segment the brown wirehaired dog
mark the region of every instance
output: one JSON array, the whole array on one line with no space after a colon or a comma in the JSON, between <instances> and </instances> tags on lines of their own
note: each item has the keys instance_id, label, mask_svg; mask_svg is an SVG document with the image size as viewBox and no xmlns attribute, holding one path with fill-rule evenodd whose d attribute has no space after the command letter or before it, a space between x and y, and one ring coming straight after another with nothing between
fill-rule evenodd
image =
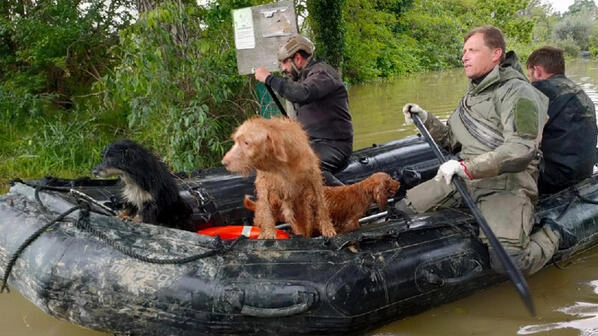
<instances>
[{"instance_id":1,"label":"brown wirehaired dog","mask_svg":"<svg viewBox=\"0 0 598 336\"><path fill-rule=\"evenodd\" d=\"M323 193L323 180L317 155L310 147L306 133L297 122L287 118L276 118L268 119L257 117L246 120L233 134L234 146L223 156L222 163L227 170L247 175L255 169L256 173L255 186L258 199L255 208L254 224L262 230L258 238L267 239L276 239L275 224L278 217L291 224L294 233L310 237L317 231L326 236L334 236L336 233L329 216Z\"/></svg>"},{"instance_id":2,"label":"brown wirehaired dog","mask_svg":"<svg viewBox=\"0 0 598 336\"><path fill-rule=\"evenodd\" d=\"M326 200L330 216L337 233L343 233L355 230L360 227L359 220L366 212L372 203L376 203L381 211L386 208L388 199L394 196L400 187L400 183L392 178L389 174L382 172L377 172L365 179L352 185L340 186L324 186L324 196ZM256 203L251 199L249 195L245 195L243 203L246 209L251 211L255 211ZM283 221L279 217L278 221Z\"/></svg>"}]
</instances>

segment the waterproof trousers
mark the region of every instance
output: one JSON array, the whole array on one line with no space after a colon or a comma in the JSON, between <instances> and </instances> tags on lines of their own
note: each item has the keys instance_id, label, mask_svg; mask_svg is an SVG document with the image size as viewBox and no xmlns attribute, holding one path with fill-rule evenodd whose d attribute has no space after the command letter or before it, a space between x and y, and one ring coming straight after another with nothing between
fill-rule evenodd
<instances>
[{"instance_id":1,"label":"waterproof trousers","mask_svg":"<svg viewBox=\"0 0 598 336\"><path fill-rule=\"evenodd\" d=\"M525 194L516 191L472 188L468 186L470 194L495 235L515 264L525 275L533 274L542 268L551 258L558 249L560 234L547 227L543 227L532 234L532 229L534 225L534 204ZM408 191L399 208L407 208L419 213L447 208L464 206L461 196L452 184L448 185L442 181L429 180L412 188ZM505 273L502 263L496 256L491 246L489 246L490 262L493 269L500 273ZM487 239L480 229L480 239L488 245Z\"/></svg>"}]
</instances>

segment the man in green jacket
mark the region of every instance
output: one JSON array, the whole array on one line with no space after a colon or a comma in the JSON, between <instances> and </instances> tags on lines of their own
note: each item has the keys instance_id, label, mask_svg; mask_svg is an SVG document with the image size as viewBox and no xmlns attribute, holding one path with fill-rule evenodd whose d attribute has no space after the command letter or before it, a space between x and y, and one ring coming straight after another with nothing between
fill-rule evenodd
<instances>
[{"instance_id":1,"label":"man in green jacket","mask_svg":"<svg viewBox=\"0 0 598 336\"><path fill-rule=\"evenodd\" d=\"M492 26L484 26L473 29L465 36L462 59L466 76L470 79L468 90L445 124L415 104L406 104L403 109L407 124L412 122L411 113L417 114L439 146L461 157L457 160L449 160L441 165L435 178L425 182L407 191L406 198L397 203L399 210L410 212L421 212L462 205L460 196L451 183L452 177L456 174L465 180L467 188L492 230L516 265L526 274L531 274L541 269L557 250L563 233L559 226L552 222L533 233L534 209L538 193L537 187L538 165L541 156L538 147L547 114L548 99L528 82L521 66L514 52L505 53L506 44L501 30ZM500 261L489 246L491 267L499 272L505 272ZM482 240L487 243L487 238L480 233Z\"/></svg>"}]
</instances>

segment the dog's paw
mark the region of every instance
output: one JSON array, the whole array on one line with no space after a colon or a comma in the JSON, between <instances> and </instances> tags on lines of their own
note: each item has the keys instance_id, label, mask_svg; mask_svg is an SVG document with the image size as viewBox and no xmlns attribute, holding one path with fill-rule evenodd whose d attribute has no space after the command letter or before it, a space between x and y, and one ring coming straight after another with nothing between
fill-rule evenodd
<instances>
[{"instance_id":1,"label":"dog's paw","mask_svg":"<svg viewBox=\"0 0 598 336\"><path fill-rule=\"evenodd\" d=\"M337 233L336 232L331 222L326 222L328 223L323 223L321 226L321 232L323 236L330 237L336 236Z\"/></svg>"},{"instance_id":2,"label":"dog's paw","mask_svg":"<svg viewBox=\"0 0 598 336\"><path fill-rule=\"evenodd\" d=\"M124 221L131 220L131 212L127 210L122 210L124 211L120 211L117 216L118 218Z\"/></svg>"},{"instance_id":3,"label":"dog's paw","mask_svg":"<svg viewBox=\"0 0 598 336\"><path fill-rule=\"evenodd\" d=\"M258 239L275 239L277 238L275 229L269 229L265 230L261 230L260 235L259 233Z\"/></svg>"}]
</instances>

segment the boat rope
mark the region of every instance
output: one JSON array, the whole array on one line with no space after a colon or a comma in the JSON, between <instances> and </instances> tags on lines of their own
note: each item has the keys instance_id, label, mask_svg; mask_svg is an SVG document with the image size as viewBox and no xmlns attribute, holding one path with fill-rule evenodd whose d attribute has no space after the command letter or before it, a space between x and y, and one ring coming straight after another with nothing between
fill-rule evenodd
<instances>
[{"instance_id":1,"label":"boat rope","mask_svg":"<svg viewBox=\"0 0 598 336\"><path fill-rule=\"evenodd\" d=\"M11 256L5 270L0 288L0 294L5 291L10 292L8 286L8 279L17 260L26 248L50 228L54 225L65 220L66 217L75 211L80 210L78 219L76 222L77 227L86 230L111 246L121 253L144 262L158 264L183 264L226 252L233 248L239 241L247 238L241 236L225 246L218 236L213 240L215 247L207 247L208 251L195 255L185 257L164 259L156 258L151 258L134 252L132 248L125 247L91 226L90 221L90 206L89 199L85 198L78 198L78 205L71 208L61 214L53 220L38 229L25 240ZM44 204L39 196L39 192L43 190L50 190L66 192L71 191L66 188L42 186L35 186L35 199L46 212L50 212ZM78 196L78 194L73 195Z\"/></svg>"},{"instance_id":2,"label":"boat rope","mask_svg":"<svg viewBox=\"0 0 598 336\"><path fill-rule=\"evenodd\" d=\"M71 208L66 211L53 220L49 223L41 227L37 230L22 243L19 247L12 255L8 263L2 280L2 284L0 288L0 294L6 289L7 292L9 292L7 285L8 278L16 261L23 251L34 241L43 233L47 231L50 227L59 222L63 221L68 215L82 207L79 205Z\"/></svg>"},{"instance_id":3,"label":"boat rope","mask_svg":"<svg viewBox=\"0 0 598 336\"><path fill-rule=\"evenodd\" d=\"M225 246L219 237L214 238L213 242L214 246L205 248L209 249L206 252L190 256L173 258L154 258L145 256L135 252L133 248L120 244L117 240L109 237L99 230L95 229L90 222L90 213L89 204L83 203L88 205L81 207L79 219L76 226L89 232L115 249L125 255L147 263L166 265L167 264L182 264L192 262L201 259L219 254L223 254L230 250L241 240L247 239L243 235L234 240L229 244Z\"/></svg>"},{"instance_id":4,"label":"boat rope","mask_svg":"<svg viewBox=\"0 0 598 336\"><path fill-rule=\"evenodd\" d=\"M114 210L88 195L76 189L68 187L60 187L28 183L19 179L16 179L10 182L18 182L28 186L34 188L35 193L34 194L35 199L46 212L50 211L46 207L41 200L39 195L40 191L48 190L53 191L64 193L69 193L73 194L76 198L80 199L84 199L88 202L92 203L108 213L112 215L116 215L116 212Z\"/></svg>"}]
</instances>

